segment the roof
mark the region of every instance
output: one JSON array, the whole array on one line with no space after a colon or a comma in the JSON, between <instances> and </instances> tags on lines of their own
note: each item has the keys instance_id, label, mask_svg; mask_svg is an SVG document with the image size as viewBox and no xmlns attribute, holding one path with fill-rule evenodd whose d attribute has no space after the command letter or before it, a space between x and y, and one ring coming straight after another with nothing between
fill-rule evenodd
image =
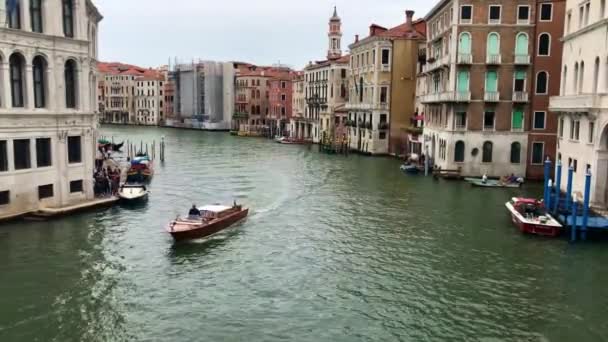
<instances>
[{"instance_id":1,"label":"roof","mask_svg":"<svg viewBox=\"0 0 608 342\"><path fill-rule=\"evenodd\" d=\"M165 80L164 74L160 71L155 69L149 68L144 68L133 65L116 62L104 63L106 62L98 62L97 65L99 73L117 76L132 76L146 80Z\"/></svg>"},{"instance_id":2,"label":"roof","mask_svg":"<svg viewBox=\"0 0 608 342\"><path fill-rule=\"evenodd\" d=\"M312 70L329 66L333 64L348 64L350 61L350 55L346 54L348 55L341 56L340 58L328 60L316 61L312 63L305 67L305 70Z\"/></svg>"},{"instance_id":3,"label":"roof","mask_svg":"<svg viewBox=\"0 0 608 342\"><path fill-rule=\"evenodd\" d=\"M384 27L374 24L370 25L370 31L375 31L375 34L368 36L361 40L350 45L352 46L364 44L378 37L392 39L426 39L426 23L424 19L418 19L410 23L406 22L389 29L385 29Z\"/></svg>"},{"instance_id":4,"label":"roof","mask_svg":"<svg viewBox=\"0 0 608 342\"><path fill-rule=\"evenodd\" d=\"M289 68L280 67L272 66L260 66L250 65L248 66L239 68L237 75L237 77L260 77L273 78L283 80L289 80L293 79L296 75L295 71Z\"/></svg>"},{"instance_id":5,"label":"roof","mask_svg":"<svg viewBox=\"0 0 608 342\"><path fill-rule=\"evenodd\" d=\"M198 208L201 211L215 212L216 213L222 212L226 210L231 209L231 207L219 205L209 205Z\"/></svg>"}]
</instances>

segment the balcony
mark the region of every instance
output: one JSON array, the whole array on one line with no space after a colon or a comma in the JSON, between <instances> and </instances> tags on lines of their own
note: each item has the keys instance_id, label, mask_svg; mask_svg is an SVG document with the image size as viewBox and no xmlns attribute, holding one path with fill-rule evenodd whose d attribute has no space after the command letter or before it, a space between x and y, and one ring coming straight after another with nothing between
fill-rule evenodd
<instances>
[{"instance_id":1,"label":"balcony","mask_svg":"<svg viewBox=\"0 0 608 342\"><path fill-rule=\"evenodd\" d=\"M457 91L458 92L454 92L454 102L470 102L471 100L471 92L467 92Z\"/></svg>"},{"instance_id":2,"label":"balcony","mask_svg":"<svg viewBox=\"0 0 608 342\"><path fill-rule=\"evenodd\" d=\"M378 130L388 130L389 128L390 127L388 122L380 122L378 125Z\"/></svg>"},{"instance_id":3,"label":"balcony","mask_svg":"<svg viewBox=\"0 0 608 342\"><path fill-rule=\"evenodd\" d=\"M499 54L488 54L486 60L486 64L491 65L500 65L501 63L501 55Z\"/></svg>"},{"instance_id":4,"label":"balcony","mask_svg":"<svg viewBox=\"0 0 608 342\"><path fill-rule=\"evenodd\" d=\"M498 102L500 97L498 92L492 91L488 92L487 90L484 95L484 101L487 102Z\"/></svg>"},{"instance_id":5,"label":"balcony","mask_svg":"<svg viewBox=\"0 0 608 342\"><path fill-rule=\"evenodd\" d=\"M588 113L594 109L608 109L608 95L592 94L586 94L582 95L555 96L550 98L549 110L557 112L578 113Z\"/></svg>"},{"instance_id":6,"label":"balcony","mask_svg":"<svg viewBox=\"0 0 608 342\"><path fill-rule=\"evenodd\" d=\"M382 64L380 68L380 71L383 72L390 72L391 70L391 69L390 65L386 64Z\"/></svg>"},{"instance_id":7,"label":"balcony","mask_svg":"<svg viewBox=\"0 0 608 342\"><path fill-rule=\"evenodd\" d=\"M420 97L420 101L423 103L428 103L451 102L471 102L471 92L465 92L455 91L453 92L444 92L429 94Z\"/></svg>"},{"instance_id":8,"label":"balcony","mask_svg":"<svg viewBox=\"0 0 608 342\"><path fill-rule=\"evenodd\" d=\"M458 64L463 65L468 65L472 64L472 54L460 53L458 55L458 61L457 59Z\"/></svg>"},{"instance_id":9,"label":"balcony","mask_svg":"<svg viewBox=\"0 0 608 342\"><path fill-rule=\"evenodd\" d=\"M344 107L348 110L371 110L372 108L371 104L365 103L347 103Z\"/></svg>"},{"instance_id":10,"label":"balcony","mask_svg":"<svg viewBox=\"0 0 608 342\"><path fill-rule=\"evenodd\" d=\"M517 65L530 65L530 55L526 54L527 55L520 55L516 54L514 57L514 64Z\"/></svg>"},{"instance_id":11,"label":"balcony","mask_svg":"<svg viewBox=\"0 0 608 342\"><path fill-rule=\"evenodd\" d=\"M513 94L512 100L513 102L522 103L527 103L529 100L528 92L520 91L515 91Z\"/></svg>"},{"instance_id":12,"label":"balcony","mask_svg":"<svg viewBox=\"0 0 608 342\"><path fill-rule=\"evenodd\" d=\"M435 58L435 57L429 59L427 62L423 67L422 73L426 73L431 72L441 67L445 66L449 64L449 55L446 55Z\"/></svg>"},{"instance_id":13,"label":"balcony","mask_svg":"<svg viewBox=\"0 0 608 342\"><path fill-rule=\"evenodd\" d=\"M235 112L233 115L233 119L248 119L249 115L248 113L243 113Z\"/></svg>"}]
</instances>

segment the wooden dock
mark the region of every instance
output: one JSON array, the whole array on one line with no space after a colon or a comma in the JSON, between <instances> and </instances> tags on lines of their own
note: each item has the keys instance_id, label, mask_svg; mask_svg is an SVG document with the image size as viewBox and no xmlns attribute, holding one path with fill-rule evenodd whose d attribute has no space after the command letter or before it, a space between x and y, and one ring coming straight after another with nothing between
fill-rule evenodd
<instances>
[{"instance_id":1,"label":"wooden dock","mask_svg":"<svg viewBox=\"0 0 608 342\"><path fill-rule=\"evenodd\" d=\"M115 196L110 196L112 197L99 198L89 201L76 204L69 206L57 208L42 208L35 212L30 213L26 215L26 219L36 219L41 220L64 216L74 213L100 208L109 207L113 205L119 201L119 198Z\"/></svg>"}]
</instances>

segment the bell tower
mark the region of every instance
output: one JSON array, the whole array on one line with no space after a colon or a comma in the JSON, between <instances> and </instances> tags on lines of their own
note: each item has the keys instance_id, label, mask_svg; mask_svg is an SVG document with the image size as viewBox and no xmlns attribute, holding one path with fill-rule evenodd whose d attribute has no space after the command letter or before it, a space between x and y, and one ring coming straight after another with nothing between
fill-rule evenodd
<instances>
[{"instance_id":1,"label":"bell tower","mask_svg":"<svg viewBox=\"0 0 608 342\"><path fill-rule=\"evenodd\" d=\"M328 35L329 41L329 46L327 56L328 60L338 59L342 56L341 45L342 32L341 31L341 20L337 13L337 9L335 6L334 9L333 15L329 21L329 31Z\"/></svg>"}]
</instances>

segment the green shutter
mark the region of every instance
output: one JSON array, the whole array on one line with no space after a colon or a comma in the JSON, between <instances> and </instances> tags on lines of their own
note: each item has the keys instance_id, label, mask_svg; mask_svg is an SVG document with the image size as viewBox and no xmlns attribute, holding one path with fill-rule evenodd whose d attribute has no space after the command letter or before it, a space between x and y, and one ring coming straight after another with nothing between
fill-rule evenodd
<instances>
[{"instance_id":1,"label":"green shutter","mask_svg":"<svg viewBox=\"0 0 608 342\"><path fill-rule=\"evenodd\" d=\"M488 71L486 74L486 92L497 92L497 72L495 71Z\"/></svg>"},{"instance_id":2,"label":"green shutter","mask_svg":"<svg viewBox=\"0 0 608 342\"><path fill-rule=\"evenodd\" d=\"M525 80L526 78L526 72L522 70L517 70L515 73L515 79L520 80Z\"/></svg>"},{"instance_id":3,"label":"green shutter","mask_svg":"<svg viewBox=\"0 0 608 342\"><path fill-rule=\"evenodd\" d=\"M523 111L520 109L515 109L512 116L512 129L516 130L523 129Z\"/></svg>"},{"instance_id":4,"label":"green shutter","mask_svg":"<svg viewBox=\"0 0 608 342\"><path fill-rule=\"evenodd\" d=\"M494 33L492 33L488 36L487 47L487 51L488 55L498 55L499 53L499 38L498 34Z\"/></svg>"},{"instance_id":5,"label":"green shutter","mask_svg":"<svg viewBox=\"0 0 608 342\"><path fill-rule=\"evenodd\" d=\"M459 52L463 54L470 54L471 52L471 39L470 34L466 33L462 33L460 37L459 48Z\"/></svg>"},{"instance_id":6,"label":"green shutter","mask_svg":"<svg viewBox=\"0 0 608 342\"><path fill-rule=\"evenodd\" d=\"M528 39L527 35L523 34L519 34L516 38L516 42L515 53L517 55L528 55Z\"/></svg>"},{"instance_id":7,"label":"green shutter","mask_svg":"<svg viewBox=\"0 0 608 342\"><path fill-rule=\"evenodd\" d=\"M459 71L458 74L458 91L461 92L468 92L469 90L469 72L467 71Z\"/></svg>"}]
</instances>

